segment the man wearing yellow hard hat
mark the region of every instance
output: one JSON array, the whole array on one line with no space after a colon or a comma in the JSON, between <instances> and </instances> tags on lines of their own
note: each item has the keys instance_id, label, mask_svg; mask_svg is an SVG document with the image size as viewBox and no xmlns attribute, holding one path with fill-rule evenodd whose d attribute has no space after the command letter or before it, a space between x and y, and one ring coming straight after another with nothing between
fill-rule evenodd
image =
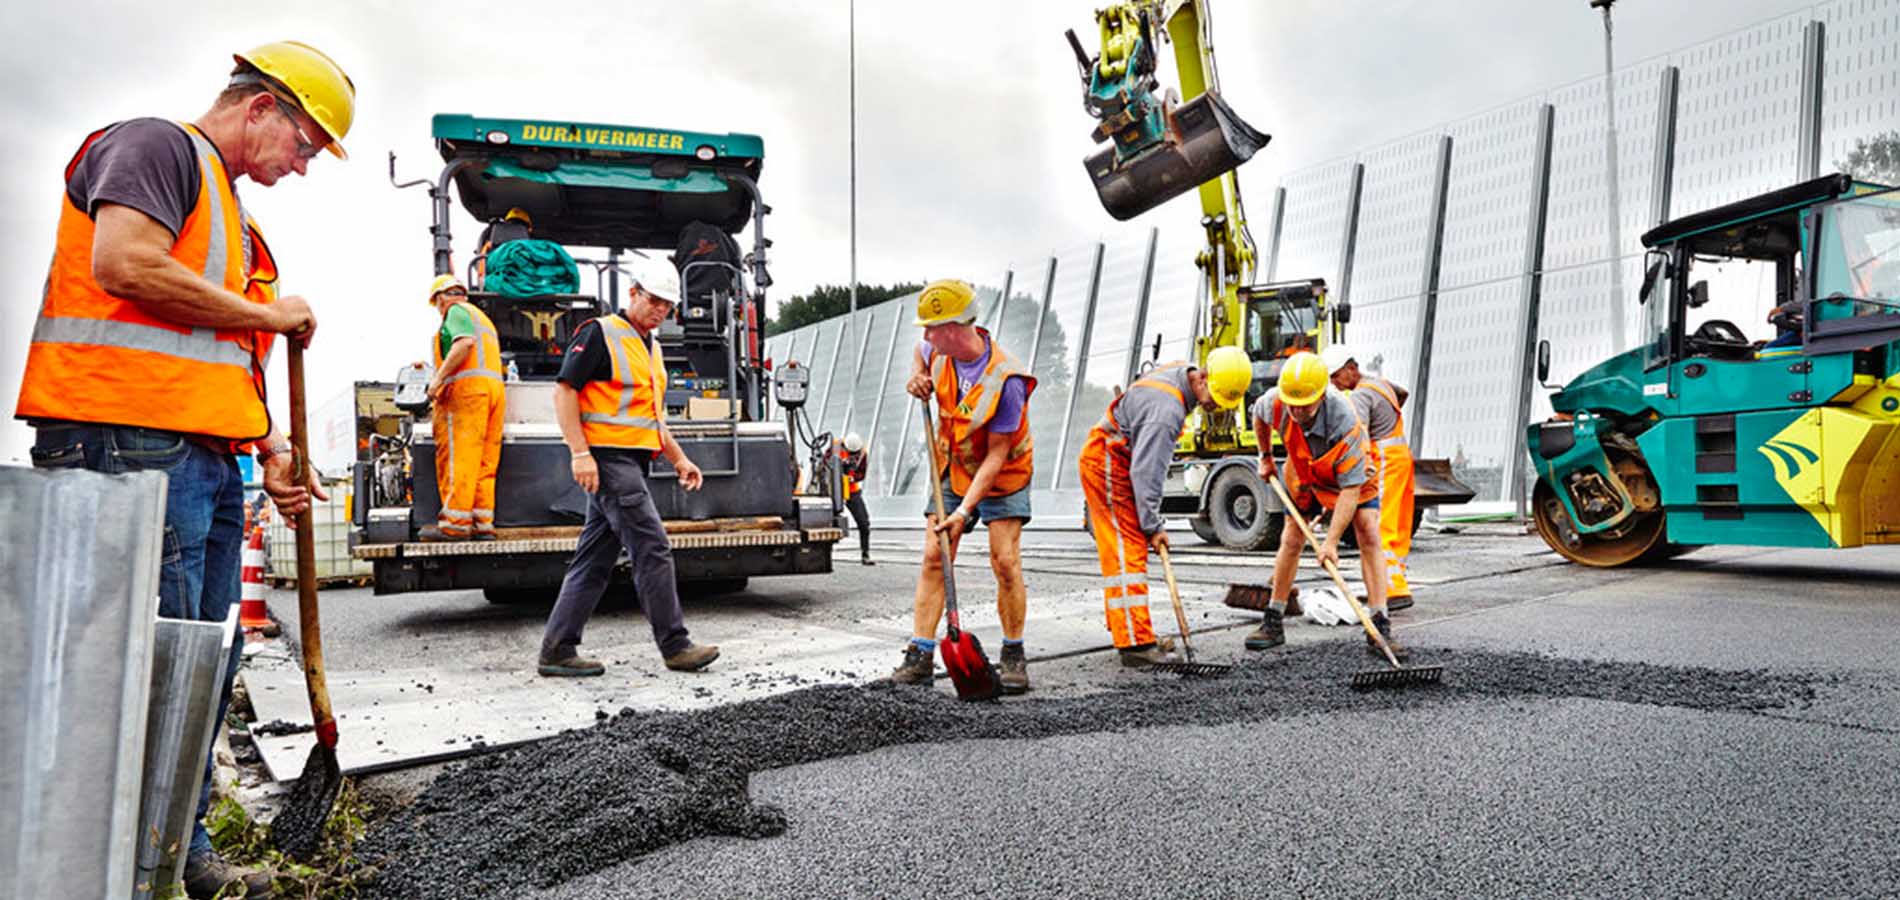
<instances>
[{"instance_id":1,"label":"man wearing yellow hard hat","mask_svg":"<svg viewBox=\"0 0 1900 900\"><path fill-rule=\"evenodd\" d=\"M512 241L532 239L533 222L530 213L519 207L511 207L501 219L489 222L480 233L477 240L478 254L476 265L476 276L485 276L487 256L494 249Z\"/></svg>"},{"instance_id":2,"label":"man wearing yellow hard hat","mask_svg":"<svg viewBox=\"0 0 1900 900\"><path fill-rule=\"evenodd\" d=\"M505 408L505 376L497 331L491 320L468 300L466 287L452 275L439 275L430 286L430 301L443 318L431 346L435 370L427 391L432 402L432 430L436 480L441 503L436 526L422 528L421 536L424 541L495 540L495 482L500 456Z\"/></svg>"},{"instance_id":3,"label":"man wearing yellow hard hat","mask_svg":"<svg viewBox=\"0 0 1900 900\"><path fill-rule=\"evenodd\" d=\"M299 296L279 296L275 258L237 196L239 177L267 187L288 175L301 175L325 149L341 160L354 109L355 88L337 63L310 46L286 40L236 54L232 77L209 109L193 121L141 117L112 124L86 135L65 167L55 246L15 413L38 430L31 458L39 468L83 468L112 473L155 469L168 473L166 522L168 552L161 566L158 614L168 617L220 622L240 597L243 487L235 454L255 452L266 489L286 517L307 508L312 494L325 499L313 468L309 484L292 484L290 443L265 406L264 368L277 333L308 344L317 325L309 303ZM268 874L230 867L214 851L201 823L194 828L184 872L190 896L259 896L269 891ZM211 782L209 757L197 815L206 812ZM236 673L242 635L232 645L228 670ZM229 695L228 678L216 719L221 722Z\"/></svg>"},{"instance_id":4,"label":"man wearing yellow hard hat","mask_svg":"<svg viewBox=\"0 0 1900 900\"><path fill-rule=\"evenodd\" d=\"M891 680L906 684L930 684L934 676L935 633L944 609L943 561L935 533L947 530L953 562L961 537L974 522L983 521L989 533L990 562L998 584L997 606L1003 634L999 679L1004 693L1019 694L1029 689L1022 636L1026 615L1026 592L1021 569L1021 532L1031 515L1030 484L1033 473L1033 446L1027 403L1037 383L1026 367L974 323L977 314L975 288L957 279L932 281L918 294L916 324L925 332L913 353L906 392L935 406L934 458L944 469L927 477L942 478L946 516L940 521L927 503L925 514L931 531L914 597L913 635Z\"/></svg>"},{"instance_id":5,"label":"man wearing yellow hard hat","mask_svg":"<svg viewBox=\"0 0 1900 900\"><path fill-rule=\"evenodd\" d=\"M1286 450L1286 465L1282 481L1298 508L1285 513L1310 517L1323 507L1331 509L1329 526L1318 552L1319 559L1337 564L1340 542L1349 527L1357 540L1370 617L1397 657L1404 659L1408 653L1392 638L1387 606L1387 580L1383 554L1369 548L1379 548L1380 456L1349 400L1331 387L1325 362L1312 352L1298 352L1284 362L1276 386L1254 402L1252 420L1261 455L1258 470L1263 481L1279 475L1271 449L1275 435ZM1284 643L1283 619L1305 539L1298 526L1289 522L1283 529L1275 560L1269 604L1260 627L1246 636L1244 643L1248 650L1264 650ZM1377 646L1367 637L1368 651L1379 656Z\"/></svg>"},{"instance_id":6,"label":"man wearing yellow hard hat","mask_svg":"<svg viewBox=\"0 0 1900 900\"><path fill-rule=\"evenodd\" d=\"M1149 549L1164 550L1169 544L1161 511L1163 490L1175 449L1190 411L1197 406L1206 412L1240 407L1252 378L1252 363L1243 349L1227 346L1209 352L1204 370L1179 361L1154 366L1109 403L1105 415L1091 430L1078 459L1079 473L1103 576L1106 622L1123 665L1136 667L1174 660L1159 646L1151 624L1146 576Z\"/></svg>"},{"instance_id":7,"label":"man wearing yellow hard hat","mask_svg":"<svg viewBox=\"0 0 1900 900\"><path fill-rule=\"evenodd\" d=\"M1380 530L1388 578L1388 607L1395 612L1412 606L1412 593L1406 577L1406 559L1409 554L1415 504L1415 473L1405 431L1402 407L1410 395L1405 388L1382 377L1363 373L1353 350L1336 343L1322 353L1333 387L1347 394L1381 457Z\"/></svg>"}]
</instances>

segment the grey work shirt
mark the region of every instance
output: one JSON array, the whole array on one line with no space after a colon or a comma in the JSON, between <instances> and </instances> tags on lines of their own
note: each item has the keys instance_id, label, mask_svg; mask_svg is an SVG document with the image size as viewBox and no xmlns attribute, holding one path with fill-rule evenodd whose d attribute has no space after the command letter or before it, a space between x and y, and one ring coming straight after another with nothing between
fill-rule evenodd
<instances>
[{"instance_id":1,"label":"grey work shirt","mask_svg":"<svg viewBox=\"0 0 1900 900\"><path fill-rule=\"evenodd\" d=\"M1180 437L1186 416L1194 401L1187 379L1188 366L1152 371L1129 386L1114 407L1115 423L1130 449L1129 478L1141 529L1145 534L1154 535L1166 526L1161 511L1162 496L1174 449ZM1180 391L1181 397L1159 387L1144 385L1143 381L1164 383Z\"/></svg>"},{"instance_id":2,"label":"grey work shirt","mask_svg":"<svg viewBox=\"0 0 1900 900\"><path fill-rule=\"evenodd\" d=\"M94 219L101 204L110 203L137 210L169 229L175 240L197 203L203 179L190 135L176 122L158 118L138 118L115 123L89 146L67 180L67 200ZM246 270L253 264L250 229L241 229Z\"/></svg>"},{"instance_id":3,"label":"grey work shirt","mask_svg":"<svg viewBox=\"0 0 1900 900\"><path fill-rule=\"evenodd\" d=\"M1302 427L1307 446L1314 460L1322 457L1361 427L1359 415L1344 394L1329 386L1326 390L1314 422ZM1372 461L1357 450L1350 450L1346 455L1336 487L1342 490L1360 486L1372 477ZM1271 408L1279 393L1277 387L1271 389L1257 400L1250 411L1254 420L1271 426ZM1290 406L1283 414L1283 424L1292 422L1292 412ZM1357 456L1357 464L1352 463Z\"/></svg>"},{"instance_id":4,"label":"grey work shirt","mask_svg":"<svg viewBox=\"0 0 1900 900\"><path fill-rule=\"evenodd\" d=\"M1394 436L1399 420L1399 411L1384 396L1370 386L1375 383L1386 388L1394 398L1398 397L1398 387L1391 382L1375 376L1361 375L1360 385L1347 393L1360 419L1367 427L1368 435L1375 443Z\"/></svg>"}]
</instances>

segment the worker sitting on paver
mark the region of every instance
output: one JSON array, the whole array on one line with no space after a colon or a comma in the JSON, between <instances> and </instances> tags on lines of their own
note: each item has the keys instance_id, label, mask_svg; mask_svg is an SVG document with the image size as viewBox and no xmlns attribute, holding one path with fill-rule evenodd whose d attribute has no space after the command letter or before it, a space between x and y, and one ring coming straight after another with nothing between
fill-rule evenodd
<instances>
[{"instance_id":1,"label":"worker sitting on paver","mask_svg":"<svg viewBox=\"0 0 1900 900\"><path fill-rule=\"evenodd\" d=\"M916 398L936 400L936 457L947 468L930 476L942 478L945 508L951 510L943 522L926 506L929 533L914 598L914 631L892 680L908 684L929 684L934 676L935 633L944 609L943 565L952 564L961 538L972 520L982 521L989 531L990 562L998 584L997 606L1003 634L1000 680L1005 693L1018 694L1030 689L1022 638L1026 612L1026 592L1021 570L1020 533L1031 516L1030 487L1034 455L1027 405L1037 381L1011 354L993 342L987 330L976 326L975 291L967 282L940 279L927 285L918 297L916 325L924 328L924 339L914 351L906 391ZM952 560L943 560L936 534L947 530Z\"/></svg>"},{"instance_id":2,"label":"worker sitting on paver","mask_svg":"<svg viewBox=\"0 0 1900 900\"><path fill-rule=\"evenodd\" d=\"M638 260L626 313L599 317L581 325L563 361L555 391L555 416L571 455L572 477L590 498L578 544L546 627L537 670L544 676L592 676L604 673L603 663L578 655L583 629L602 596L624 547L631 564L635 591L668 669L683 671L701 670L720 655L717 646L693 644L684 625L668 536L649 487L649 468L656 452L673 465L683 490L699 490L703 475L671 435L664 422L666 377L661 350L653 334L678 302L680 287L676 271L664 260Z\"/></svg>"},{"instance_id":3,"label":"worker sitting on paver","mask_svg":"<svg viewBox=\"0 0 1900 900\"><path fill-rule=\"evenodd\" d=\"M1330 387L1325 363L1313 353L1302 352L1286 360L1276 386L1255 402L1251 415L1260 450L1259 473L1263 480L1276 476L1271 437L1276 434L1286 451L1288 478L1282 482L1298 508L1286 514L1312 515L1323 505L1332 509L1328 531L1317 553L1319 560L1337 565L1340 540L1350 526L1361 549L1379 546L1379 457L1350 401ZM1284 643L1284 613L1305 539L1297 525L1284 526L1274 564L1270 599L1260 627L1245 637L1248 650L1264 650ZM1360 558L1370 616L1396 656L1403 659L1407 653L1392 639L1386 599L1387 585L1383 553L1361 551ZM1377 645L1367 636L1368 651L1378 655Z\"/></svg>"},{"instance_id":4,"label":"worker sitting on paver","mask_svg":"<svg viewBox=\"0 0 1900 900\"><path fill-rule=\"evenodd\" d=\"M861 548L861 564L867 566L875 565L870 555L870 522L868 512L862 495L863 483L867 468L868 456L863 438L857 432L850 432L838 447L838 464L840 468L840 480L845 504L852 517Z\"/></svg>"},{"instance_id":5,"label":"worker sitting on paver","mask_svg":"<svg viewBox=\"0 0 1900 900\"><path fill-rule=\"evenodd\" d=\"M467 290L453 275L439 275L431 285L430 298L443 320L431 344L435 370L427 391L431 400L436 482L441 505L436 526L421 529L423 541L495 540L495 482L501 449L505 404L504 374L498 334L492 320L467 300Z\"/></svg>"},{"instance_id":6,"label":"worker sitting on paver","mask_svg":"<svg viewBox=\"0 0 1900 900\"><path fill-rule=\"evenodd\" d=\"M509 209L501 219L494 220L485 225L477 240L476 278L478 282L486 275L487 255L496 248L513 241L531 239L533 226L531 216L523 209L517 207Z\"/></svg>"},{"instance_id":7,"label":"worker sitting on paver","mask_svg":"<svg viewBox=\"0 0 1900 900\"><path fill-rule=\"evenodd\" d=\"M237 196L236 181L245 176L264 188L305 169L324 149L343 159L339 142L351 128L355 91L349 78L331 58L302 43L277 41L237 55L232 78L209 110L192 123L141 117L93 131L66 165L54 251L14 413L38 430L31 456L35 468L85 468L114 474L140 470L166 471L165 556L159 563L158 616L221 623L240 598L243 486L235 454L255 450L265 488L286 517L308 508L311 495L326 499L313 466L307 484L293 484L289 439L272 423L264 401L264 368L276 333L313 337L316 321L304 298L278 295L275 259ZM202 820L209 807L212 761L208 753L184 869L185 888L191 897L269 895L270 874L228 865L214 850ZM236 675L242 648L241 633L227 656L227 675ZM223 722L232 679L226 677L214 721Z\"/></svg>"},{"instance_id":8,"label":"worker sitting on paver","mask_svg":"<svg viewBox=\"0 0 1900 900\"><path fill-rule=\"evenodd\" d=\"M1106 623L1124 666L1136 667L1174 660L1157 643L1148 607L1147 559L1150 546L1158 551L1169 546L1161 506L1164 483L1189 411L1197 404L1206 412L1240 407L1252 376L1252 362L1239 347L1221 347L1208 354L1206 371L1178 361L1159 365L1141 376L1110 402L1103 418L1091 429L1078 460L1079 472L1103 577Z\"/></svg>"},{"instance_id":9,"label":"worker sitting on paver","mask_svg":"<svg viewBox=\"0 0 1900 900\"><path fill-rule=\"evenodd\" d=\"M1406 576L1406 560L1410 549L1414 510L1415 476L1401 408L1410 395L1405 388L1381 377L1363 374L1351 349L1335 343L1322 353L1333 387L1347 394L1379 455L1381 468L1379 510L1380 534L1388 580L1387 602L1390 612L1409 608L1414 600Z\"/></svg>"}]
</instances>

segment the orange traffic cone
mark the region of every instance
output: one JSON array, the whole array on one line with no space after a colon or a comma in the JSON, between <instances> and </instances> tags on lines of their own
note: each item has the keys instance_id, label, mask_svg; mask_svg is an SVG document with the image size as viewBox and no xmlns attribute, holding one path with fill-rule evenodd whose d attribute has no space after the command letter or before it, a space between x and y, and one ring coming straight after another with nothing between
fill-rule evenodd
<instances>
[{"instance_id":1,"label":"orange traffic cone","mask_svg":"<svg viewBox=\"0 0 1900 900\"><path fill-rule=\"evenodd\" d=\"M266 561L263 540L263 524L259 523L251 528L249 538L242 555L240 628L259 631L268 637L275 637L281 629L269 618L264 597L263 571Z\"/></svg>"}]
</instances>

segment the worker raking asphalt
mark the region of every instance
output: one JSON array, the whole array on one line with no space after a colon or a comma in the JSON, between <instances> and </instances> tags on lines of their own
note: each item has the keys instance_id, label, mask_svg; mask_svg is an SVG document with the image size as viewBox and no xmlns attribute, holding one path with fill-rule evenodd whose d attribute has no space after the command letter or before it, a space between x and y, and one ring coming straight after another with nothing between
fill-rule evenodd
<instances>
[{"instance_id":1,"label":"worker raking asphalt","mask_svg":"<svg viewBox=\"0 0 1900 900\"><path fill-rule=\"evenodd\" d=\"M710 835L769 837L787 828L785 812L750 800L747 781L754 772L857 754L897 744L1044 737L1173 725L1214 725L1343 711L1394 710L1499 697L1582 698L1713 711L1743 712L1802 706L1813 699L1820 676L1762 670L1724 671L1471 650L1434 650L1453 670L1442 685L1397 692L1354 693L1346 682L1362 659L1335 646L1311 646L1242 666L1228 679L1145 680L1116 691L1083 697L984 704L960 703L948 693L890 684L815 687L754 701L687 713L641 714L626 710L596 726L478 759L444 773L409 807L372 832L358 848L358 858L381 869L368 894L422 900L467 897L476 885L484 895L507 896L554 885L679 842Z\"/></svg>"}]
</instances>

